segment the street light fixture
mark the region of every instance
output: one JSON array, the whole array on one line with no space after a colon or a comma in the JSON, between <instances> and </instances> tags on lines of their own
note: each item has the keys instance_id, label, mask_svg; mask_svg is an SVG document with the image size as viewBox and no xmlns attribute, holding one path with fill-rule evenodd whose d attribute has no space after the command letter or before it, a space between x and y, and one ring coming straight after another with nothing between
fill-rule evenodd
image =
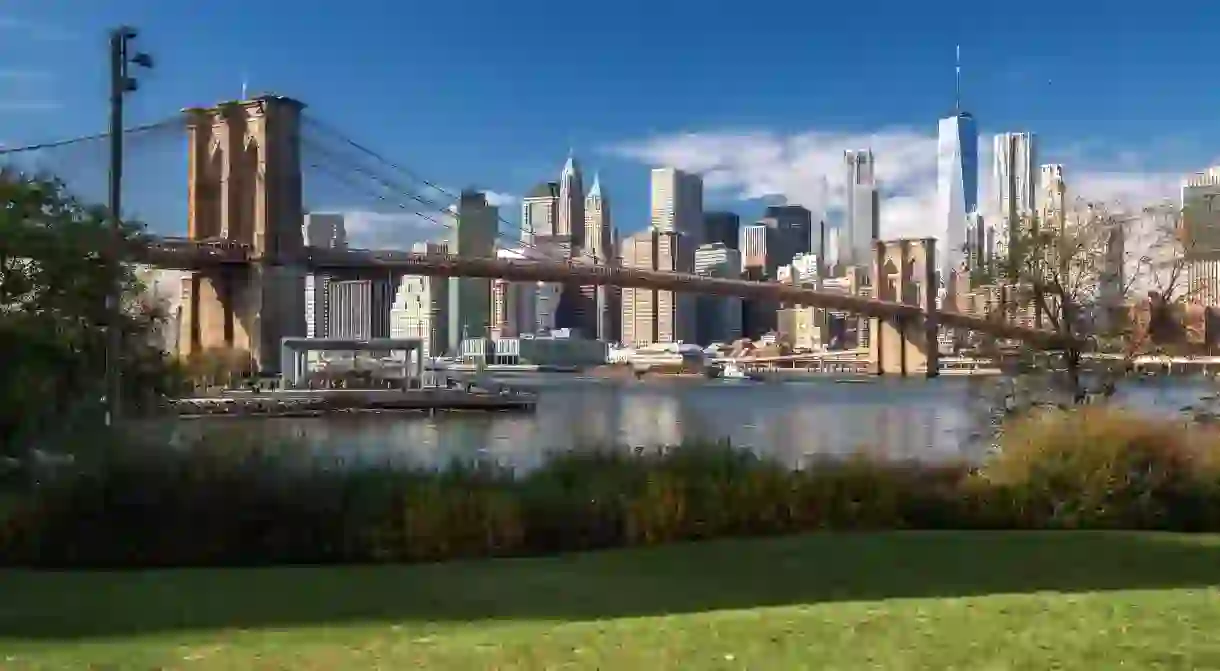
<instances>
[{"instance_id":1,"label":"street light fixture","mask_svg":"<svg viewBox=\"0 0 1220 671\"><path fill-rule=\"evenodd\" d=\"M110 151L109 182L110 244L109 259L116 278L107 295L107 316L109 320L107 331L105 376L106 380L105 402L106 408L106 425L112 425L119 415L121 330L121 285L118 278L122 243L121 217L123 162L123 116L125 95L138 90L138 81L129 74L129 65L134 65L147 69L154 67L152 57L146 53L130 51L130 44L138 35L138 30L129 26L121 26L110 31L109 50L110 74L110 108L109 129Z\"/></svg>"}]
</instances>

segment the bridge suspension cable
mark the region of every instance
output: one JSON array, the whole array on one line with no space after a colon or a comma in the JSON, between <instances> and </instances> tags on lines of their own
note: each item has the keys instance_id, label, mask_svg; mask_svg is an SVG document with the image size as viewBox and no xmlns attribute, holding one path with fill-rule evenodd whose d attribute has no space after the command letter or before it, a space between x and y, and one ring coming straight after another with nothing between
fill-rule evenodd
<instances>
[{"instance_id":1,"label":"bridge suspension cable","mask_svg":"<svg viewBox=\"0 0 1220 671\"><path fill-rule=\"evenodd\" d=\"M395 202L390 199L390 195L403 196L437 210L442 216L446 213L434 203L419 195L409 192L403 193L394 189L393 185L379 180L373 175L373 179L383 186L388 193L378 193L355 180L348 174L341 173L331 166L342 162L340 158L323 152L324 161L307 163L308 167L323 173L364 196L368 196L398 208L443 228L456 232L456 228L450 224L423 213L414 206L401 202ZM509 241L534 250L545 256L546 251L527 242L512 240L510 237ZM366 174L358 169L351 172ZM497 230L497 238L504 235Z\"/></svg>"},{"instance_id":2,"label":"bridge suspension cable","mask_svg":"<svg viewBox=\"0 0 1220 671\"><path fill-rule=\"evenodd\" d=\"M435 201L367 166L359 165L355 160L342 156L340 152L325 146L323 142L311 139L302 139L302 146L310 153L318 153L324 161L320 163L311 163L309 167L325 173L349 187L362 191L362 195L371 196L443 227L454 230L451 224L444 223L422 213L403 203L393 203L384 196L365 190L361 190L350 180L344 178L325 166L340 166L343 170L360 174L376 183L383 190L423 205L427 209L443 215L446 209ZM509 237L498 226L496 236L513 245L533 251L545 258L550 257L554 250L547 250L527 240ZM521 227L497 216L498 221L518 231L524 231ZM424 180L417 180L446 195L452 195L448 192Z\"/></svg>"},{"instance_id":3,"label":"bridge suspension cable","mask_svg":"<svg viewBox=\"0 0 1220 671\"><path fill-rule=\"evenodd\" d=\"M456 201L460 198L446 189L374 151L365 145L352 139L330 124L311 115L306 115L303 119L303 124L316 129L319 133L347 146L402 174L409 179L420 183ZM527 242L523 239L508 239L514 244L530 248L547 256L552 256L555 250L541 248L531 242ZM497 218L500 223L519 233L529 233L522 224L516 224L504 218L497 213ZM584 250L576 250L578 255L598 264L599 259Z\"/></svg>"}]
</instances>

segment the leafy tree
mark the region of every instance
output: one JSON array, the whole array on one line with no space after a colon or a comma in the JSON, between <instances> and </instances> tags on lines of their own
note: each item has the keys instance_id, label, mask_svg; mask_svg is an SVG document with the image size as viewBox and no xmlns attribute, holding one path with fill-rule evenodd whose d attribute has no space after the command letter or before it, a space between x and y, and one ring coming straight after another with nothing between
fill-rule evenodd
<instances>
[{"instance_id":1,"label":"leafy tree","mask_svg":"<svg viewBox=\"0 0 1220 671\"><path fill-rule=\"evenodd\" d=\"M150 336L164 316L153 306L137 299L142 289L130 266L107 263L102 255L114 239L104 208L88 205L74 198L62 182L53 178L0 171L0 352L4 353L4 365L0 367L0 452L13 453L75 422L97 420L104 388L105 332L111 312L105 300L108 288L120 284L122 299L118 323L122 333L120 360L124 397L133 411L171 390L174 380L167 358ZM142 226L126 222L118 237L119 252L127 252L144 240Z\"/></svg>"}]
</instances>

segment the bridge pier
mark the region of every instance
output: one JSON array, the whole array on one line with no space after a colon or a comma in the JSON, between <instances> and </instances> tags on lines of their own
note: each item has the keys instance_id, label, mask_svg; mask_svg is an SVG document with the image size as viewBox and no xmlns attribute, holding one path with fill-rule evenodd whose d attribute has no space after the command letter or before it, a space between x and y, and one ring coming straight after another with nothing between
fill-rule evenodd
<instances>
[{"instance_id":1,"label":"bridge pier","mask_svg":"<svg viewBox=\"0 0 1220 671\"><path fill-rule=\"evenodd\" d=\"M870 370L875 375L887 375L936 377L939 372L939 352L937 338L939 323L936 301L937 291L935 238L875 241L872 274L873 298L919 307L924 313L919 315L870 318L869 358Z\"/></svg>"},{"instance_id":2,"label":"bridge pier","mask_svg":"<svg viewBox=\"0 0 1220 671\"><path fill-rule=\"evenodd\" d=\"M179 353L186 358L208 350L225 350L248 353L260 372L277 372L280 366L280 343L284 337L304 336L303 212L299 138L300 114L304 104L289 98L271 96L222 104L213 108L188 110L188 236L192 241L236 244L249 252L241 263L190 272L183 285L183 307Z\"/></svg>"}]
</instances>

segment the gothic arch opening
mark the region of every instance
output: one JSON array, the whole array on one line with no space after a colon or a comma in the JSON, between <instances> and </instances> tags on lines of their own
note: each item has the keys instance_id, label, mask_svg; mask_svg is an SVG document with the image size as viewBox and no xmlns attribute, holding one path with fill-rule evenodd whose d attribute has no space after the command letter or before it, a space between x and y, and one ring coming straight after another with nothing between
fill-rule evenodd
<instances>
[{"instance_id":1,"label":"gothic arch opening","mask_svg":"<svg viewBox=\"0 0 1220 671\"><path fill-rule=\"evenodd\" d=\"M257 211L258 191L261 187L261 178L259 174L259 153L261 149L254 137L247 135L243 138L241 149L235 158L234 169L235 175L239 176L236 194L235 221L231 222L231 234L234 239L248 244L255 243L254 237Z\"/></svg>"},{"instance_id":2,"label":"gothic arch opening","mask_svg":"<svg viewBox=\"0 0 1220 671\"><path fill-rule=\"evenodd\" d=\"M898 284L898 275L899 269L892 258L886 258L882 269L881 286L879 287L878 298L882 300L894 301L897 294Z\"/></svg>"}]
</instances>

